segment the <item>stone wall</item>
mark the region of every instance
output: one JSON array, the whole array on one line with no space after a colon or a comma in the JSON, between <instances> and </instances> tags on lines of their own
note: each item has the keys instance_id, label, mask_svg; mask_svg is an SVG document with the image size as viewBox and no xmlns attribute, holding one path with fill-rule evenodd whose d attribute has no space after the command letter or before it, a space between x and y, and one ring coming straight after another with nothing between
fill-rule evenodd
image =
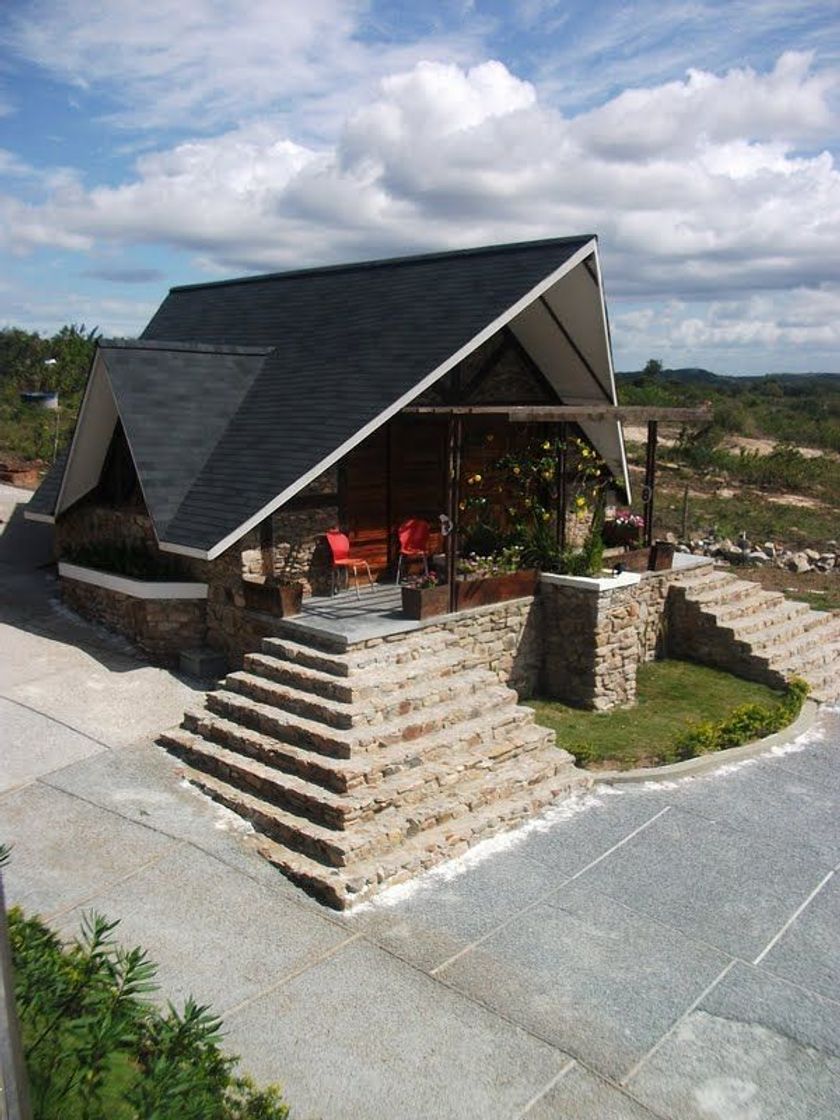
<instances>
[{"instance_id":1,"label":"stone wall","mask_svg":"<svg viewBox=\"0 0 840 1120\"><path fill-rule=\"evenodd\" d=\"M600 588L594 579L589 585L569 586L555 581L557 577L543 576L540 589L544 651L540 688L542 694L584 708L599 710L631 706L636 700L636 673L641 664L668 652L670 623L669 588L682 577L680 569L644 573L639 581Z\"/></svg>"},{"instance_id":2,"label":"stone wall","mask_svg":"<svg viewBox=\"0 0 840 1120\"><path fill-rule=\"evenodd\" d=\"M206 628L206 605L204 600L186 599L144 600L116 591L62 577L62 596L65 603L80 614L126 636L154 661L163 664L177 664L180 651L203 645Z\"/></svg>"},{"instance_id":3,"label":"stone wall","mask_svg":"<svg viewBox=\"0 0 840 1120\"><path fill-rule=\"evenodd\" d=\"M475 609L455 616L440 625L458 635L459 644L473 655L475 665L487 668L496 673L500 681L517 690L521 699L534 695L538 689L543 652L540 619L541 612L539 598L527 597Z\"/></svg>"}]
</instances>

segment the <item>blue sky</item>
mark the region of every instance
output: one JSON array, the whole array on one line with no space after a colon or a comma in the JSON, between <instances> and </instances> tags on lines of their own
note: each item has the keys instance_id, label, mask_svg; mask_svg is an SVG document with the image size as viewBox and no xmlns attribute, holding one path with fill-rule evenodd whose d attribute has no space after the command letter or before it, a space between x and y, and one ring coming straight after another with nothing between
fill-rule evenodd
<instances>
[{"instance_id":1,"label":"blue sky","mask_svg":"<svg viewBox=\"0 0 840 1120\"><path fill-rule=\"evenodd\" d=\"M65 322L87 323L113 335L136 335L172 284L337 261L586 232L599 233L617 367L637 368L653 356L672 366L701 365L725 373L840 369L840 171L838 167L840 11L826 0L699 0L567 3L545 0L417 2L390 0L5 0L0 13L0 323L50 333Z\"/></svg>"}]
</instances>

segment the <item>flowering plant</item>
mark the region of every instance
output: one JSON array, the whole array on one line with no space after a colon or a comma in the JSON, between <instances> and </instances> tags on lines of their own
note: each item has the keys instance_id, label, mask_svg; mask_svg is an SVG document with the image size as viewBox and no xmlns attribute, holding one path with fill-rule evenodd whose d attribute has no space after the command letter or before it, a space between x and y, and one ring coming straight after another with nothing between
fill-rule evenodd
<instances>
[{"instance_id":1,"label":"flowering plant","mask_svg":"<svg viewBox=\"0 0 840 1120\"><path fill-rule=\"evenodd\" d=\"M417 589L426 589L438 586L442 582L435 571L406 577L402 582L402 586Z\"/></svg>"},{"instance_id":2,"label":"flowering plant","mask_svg":"<svg viewBox=\"0 0 840 1120\"><path fill-rule=\"evenodd\" d=\"M641 515L632 513L630 510L618 510L613 520L615 525L620 526L625 526L640 529L644 528L644 519Z\"/></svg>"},{"instance_id":3,"label":"flowering plant","mask_svg":"<svg viewBox=\"0 0 840 1120\"><path fill-rule=\"evenodd\" d=\"M459 576L468 579L476 579L512 573L518 570L521 566L521 548L514 546L510 546L488 555L482 556L472 553L458 560L457 569Z\"/></svg>"}]
</instances>

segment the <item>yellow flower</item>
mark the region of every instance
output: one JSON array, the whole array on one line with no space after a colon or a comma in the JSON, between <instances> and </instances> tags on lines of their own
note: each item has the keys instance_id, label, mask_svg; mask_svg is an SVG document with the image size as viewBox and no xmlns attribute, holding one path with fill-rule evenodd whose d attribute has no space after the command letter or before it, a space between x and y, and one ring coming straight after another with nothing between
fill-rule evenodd
<instances>
[{"instance_id":1,"label":"yellow flower","mask_svg":"<svg viewBox=\"0 0 840 1120\"><path fill-rule=\"evenodd\" d=\"M550 514L548 511L544 511L542 515L542 520L547 522L550 518Z\"/></svg>"},{"instance_id":2,"label":"yellow flower","mask_svg":"<svg viewBox=\"0 0 840 1120\"><path fill-rule=\"evenodd\" d=\"M546 480L550 480L552 477L552 472L550 471L546 471L542 472L542 477Z\"/></svg>"},{"instance_id":3,"label":"yellow flower","mask_svg":"<svg viewBox=\"0 0 840 1120\"><path fill-rule=\"evenodd\" d=\"M586 506L586 499L582 495L578 495L575 500L575 504L578 509L584 509Z\"/></svg>"},{"instance_id":4,"label":"yellow flower","mask_svg":"<svg viewBox=\"0 0 840 1120\"><path fill-rule=\"evenodd\" d=\"M466 502L462 500L462 501L459 502L459 509L463 512L466 508Z\"/></svg>"},{"instance_id":5,"label":"yellow flower","mask_svg":"<svg viewBox=\"0 0 840 1120\"><path fill-rule=\"evenodd\" d=\"M513 472L515 475L519 475L521 473L520 470L519 466L514 466L513 468Z\"/></svg>"},{"instance_id":6,"label":"yellow flower","mask_svg":"<svg viewBox=\"0 0 840 1120\"><path fill-rule=\"evenodd\" d=\"M549 450L551 446L550 441L547 441L543 442L542 447L545 450Z\"/></svg>"}]
</instances>

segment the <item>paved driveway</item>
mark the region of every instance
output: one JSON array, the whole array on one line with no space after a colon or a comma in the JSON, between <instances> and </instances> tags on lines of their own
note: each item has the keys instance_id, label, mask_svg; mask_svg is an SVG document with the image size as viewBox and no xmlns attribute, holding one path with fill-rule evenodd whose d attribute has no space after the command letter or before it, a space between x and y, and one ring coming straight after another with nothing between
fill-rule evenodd
<instances>
[{"instance_id":1,"label":"paved driveway","mask_svg":"<svg viewBox=\"0 0 840 1120\"><path fill-rule=\"evenodd\" d=\"M238 833L235 818L177 783L174 762L151 743L196 698L191 684L136 660L124 644L72 617L56 603L48 571L31 571L39 549L0 550L0 838L15 844L6 879L9 896L69 933L90 907L120 919L123 939L146 946L158 962L166 994L181 1000L189 991L224 1014L230 1045L259 1080L281 1079L297 1118L428 1118L623 1120L819 1120L840 1115L840 834L840 711L823 711L811 732L787 748L703 778L596 793L556 807L547 817L346 917L324 911L253 854Z\"/></svg>"}]
</instances>

